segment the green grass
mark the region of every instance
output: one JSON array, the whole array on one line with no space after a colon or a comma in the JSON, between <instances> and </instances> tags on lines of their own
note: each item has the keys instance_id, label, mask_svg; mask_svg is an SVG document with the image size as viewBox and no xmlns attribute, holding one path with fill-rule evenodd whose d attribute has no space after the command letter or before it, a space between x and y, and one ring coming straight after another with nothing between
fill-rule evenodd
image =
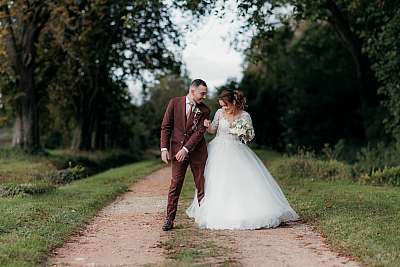
<instances>
[{"instance_id":1,"label":"green grass","mask_svg":"<svg viewBox=\"0 0 400 267\"><path fill-rule=\"evenodd\" d=\"M363 263L369 266L400 266L400 232L399 228L400 216L400 188L385 186L380 187L362 185L352 182L350 178L336 181L324 181L316 177L309 177L305 179L280 177L276 177L278 181L292 205L305 222L312 224L324 235L331 246L342 253L356 257ZM274 166L283 164L280 157L268 158L267 154L258 153L262 159L266 160L268 168L273 172Z\"/></svg>"},{"instance_id":2,"label":"green grass","mask_svg":"<svg viewBox=\"0 0 400 267\"><path fill-rule=\"evenodd\" d=\"M44 176L42 175L56 170L68 168L70 164L73 166L80 165L84 166L87 173L91 175L110 168L127 164L137 161L138 158L127 151L119 150L113 150L90 152L82 152L62 149L54 150L47 150L40 154L33 155L25 153L21 150L9 148L2 148L0 151L0 185L4 183L28 183L36 180L38 176Z\"/></svg>"},{"instance_id":3,"label":"green grass","mask_svg":"<svg viewBox=\"0 0 400 267\"><path fill-rule=\"evenodd\" d=\"M0 198L0 266L36 266L44 263L51 249L62 245L68 236L82 227L96 214L98 210L108 203L118 195L127 190L129 185L160 167L159 161L145 161L110 170L72 183L58 188L46 194L41 195L9 198Z\"/></svg>"},{"instance_id":4,"label":"green grass","mask_svg":"<svg viewBox=\"0 0 400 267\"><path fill-rule=\"evenodd\" d=\"M48 158L43 156L36 156L25 154L20 151L9 149L0 149L0 183L10 182L14 182L23 183L30 182L35 175L50 171L57 169Z\"/></svg>"},{"instance_id":5,"label":"green grass","mask_svg":"<svg viewBox=\"0 0 400 267\"><path fill-rule=\"evenodd\" d=\"M393 188L379 188L371 186L364 186L342 182L329 183L320 181L305 181L301 183L288 181L284 181L283 185L287 188L291 188L289 195L293 204L306 221L316 226L327 238L328 242L341 251L347 252L359 258L363 263L374 266L400 266L400 233L399 229L400 215L400 190Z\"/></svg>"},{"instance_id":6,"label":"green grass","mask_svg":"<svg viewBox=\"0 0 400 267\"><path fill-rule=\"evenodd\" d=\"M264 160L264 161L268 163L273 161L278 160L282 158L282 155L279 153L275 151L269 150L260 149L256 149L254 150L253 150L258 156L259 157Z\"/></svg>"}]
</instances>

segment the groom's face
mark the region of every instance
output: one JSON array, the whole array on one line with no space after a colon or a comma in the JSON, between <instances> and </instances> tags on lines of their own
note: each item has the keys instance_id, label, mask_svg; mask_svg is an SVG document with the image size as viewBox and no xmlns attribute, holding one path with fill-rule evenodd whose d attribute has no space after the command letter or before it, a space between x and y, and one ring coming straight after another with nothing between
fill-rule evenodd
<instances>
[{"instance_id":1,"label":"groom's face","mask_svg":"<svg viewBox=\"0 0 400 267\"><path fill-rule=\"evenodd\" d=\"M191 87L190 92L191 90L192 98L196 103L200 103L204 101L206 99L208 90L206 86L201 85L197 87Z\"/></svg>"}]
</instances>

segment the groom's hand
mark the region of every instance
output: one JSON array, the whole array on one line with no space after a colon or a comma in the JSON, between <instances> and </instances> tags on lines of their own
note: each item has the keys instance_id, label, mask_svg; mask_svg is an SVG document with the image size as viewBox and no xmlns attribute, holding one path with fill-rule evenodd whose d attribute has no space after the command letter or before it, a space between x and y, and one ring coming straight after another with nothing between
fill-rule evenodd
<instances>
[{"instance_id":1,"label":"groom's hand","mask_svg":"<svg viewBox=\"0 0 400 267\"><path fill-rule=\"evenodd\" d=\"M166 163L167 165L170 159L170 156L168 150L164 150L162 151L161 152L161 157L162 161Z\"/></svg>"},{"instance_id":2,"label":"groom's hand","mask_svg":"<svg viewBox=\"0 0 400 267\"><path fill-rule=\"evenodd\" d=\"M186 158L187 154L188 154L186 150L182 148L176 155L175 157L179 163L180 162L181 162Z\"/></svg>"}]
</instances>

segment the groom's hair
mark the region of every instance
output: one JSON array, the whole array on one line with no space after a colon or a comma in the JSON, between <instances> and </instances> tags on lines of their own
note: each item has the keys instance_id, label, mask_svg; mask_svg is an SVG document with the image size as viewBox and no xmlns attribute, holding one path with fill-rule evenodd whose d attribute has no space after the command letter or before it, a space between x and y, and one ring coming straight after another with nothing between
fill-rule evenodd
<instances>
[{"instance_id":1,"label":"groom's hair","mask_svg":"<svg viewBox=\"0 0 400 267\"><path fill-rule=\"evenodd\" d=\"M196 79L191 82L191 87L196 87L196 88L202 85L203 86L207 87L207 85L205 81L201 79Z\"/></svg>"}]
</instances>

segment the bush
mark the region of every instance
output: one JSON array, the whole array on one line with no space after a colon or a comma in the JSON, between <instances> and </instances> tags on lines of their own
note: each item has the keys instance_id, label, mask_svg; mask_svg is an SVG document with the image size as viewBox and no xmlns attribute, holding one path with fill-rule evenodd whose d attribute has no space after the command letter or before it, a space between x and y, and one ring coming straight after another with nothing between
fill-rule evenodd
<instances>
[{"instance_id":1,"label":"bush","mask_svg":"<svg viewBox=\"0 0 400 267\"><path fill-rule=\"evenodd\" d=\"M385 167L387 168L375 170L370 174L365 173L361 175L360 175L359 179L360 183L364 184L381 185L388 184L386 185L400 186L400 167Z\"/></svg>"},{"instance_id":2,"label":"bush","mask_svg":"<svg viewBox=\"0 0 400 267\"><path fill-rule=\"evenodd\" d=\"M332 159L346 162L350 164L354 164L357 160L357 153L359 152L360 146L360 145L355 142L350 142L343 139L340 139L332 148L330 144L327 143L323 145L325 146L321 149L323 159Z\"/></svg>"},{"instance_id":3,"label":"bush","mask_svg":"<svg viewBox=\"0 0 400 267\"><path fill-rule=\"evenodd\" d=\"M271 166L272 170L276 176L284 178L317 178L327 180L335 180L347 178L352 178L352 172L351 168L348 164L344 163L334 160L323 160L317 159L309 155L304 156L302 155L295 155L297 156L286 157L276 163L277 165Z\"/></svg>"},{"instance_id":4,"label":"bush","mask_svg":"<svg viewBox=\"0 0 400 267\"><path fill-rule=\"evenodd\" d=\"M47 181L35 181L35 182L19 184L14 183L4 184L0 185L0 197L9 197L25 195L35 195L47 193L55 189L55 185L54 185Z\"/></svg>"},{"instance_id":5,"label":"bush","mask_svg":"<svg viewBox=\"0 0 400 267\"><path fill-rule=\"evenodd\" d=\"M390 167L395 167L400 166L400 143L390 145L386 145L383 143L379 143L375 146L369 145L361 149L357 156L357 161L354 165L354 171L359 175L368 175L372 174L376 170L381 170Z\"/></svg>"},{"instance_id":6,"label":"bush","mask_svg":"<svg viewBox=\"0 0 400 267\"><path fill-rule=\"evenodd\" d=\"M46 174L42 175L38 175L34 178L37 180L45 180L51 183L56 185L69 183L75 180L78 180L84 178L88 176L88 174L85 167L78 165L71 167L71 163L70 162L70 167L60 170L52 171Z\"/></svg>"},{"instance_id":7,"label":"bush","mask_svg":"<svg viewBox=\"0 0 400 267\"><path fill-rule=\"evenodd\" d=\"M133 154L128 151L120 150L114 150L91 152L81 152L73 151L63 150L61 151L53 152L51 157L49 158L53 165L59 170L68 168L72 165L74 166L79 165L84 166L88 175L92 175L99 172L115 167L134 162L140 159L139 157L140 155Z\"/></svg>"}]
</instances>

